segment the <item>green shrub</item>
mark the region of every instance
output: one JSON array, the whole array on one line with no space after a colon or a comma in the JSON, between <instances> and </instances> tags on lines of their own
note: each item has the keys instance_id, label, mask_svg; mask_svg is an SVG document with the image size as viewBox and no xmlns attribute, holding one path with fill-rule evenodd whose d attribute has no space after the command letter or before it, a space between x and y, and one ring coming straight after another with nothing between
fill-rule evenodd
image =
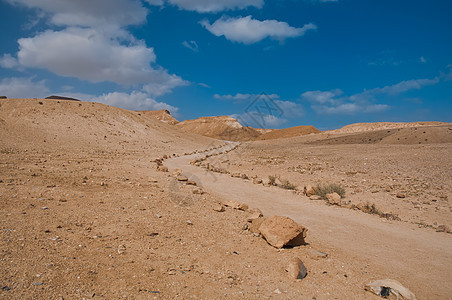
<instances>
[{"instance_id":1,"label":"green shrub","mask_svg":"<svg viewBox=\"0 0 452 300\"><path fill-rule=\"evenodd\" d=\"M343 199L345 196L345 190L341 185L337 184L328 184L322 185L320 184L315 187L314 188L315 194L320 196L324 199L326 199L326 194L336 193L340 195Z\"/></svg>"}]
</instances>

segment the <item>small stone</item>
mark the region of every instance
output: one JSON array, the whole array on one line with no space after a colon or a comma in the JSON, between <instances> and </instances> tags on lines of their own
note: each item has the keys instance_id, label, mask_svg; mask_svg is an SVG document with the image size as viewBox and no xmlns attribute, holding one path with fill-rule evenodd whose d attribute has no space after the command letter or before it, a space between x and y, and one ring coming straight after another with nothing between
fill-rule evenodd
<instances>
[{"instance_id":1,"label":"small stone","mask_svg":"<svg viewBox=\"0 0 452 300\"><path fill-rule=\"evenodd\" d=\"M232 200L228 200L230 201L226 201L222 204L225 206L230 207L236 209L240 206L240 203L238 201Z\"/></svg>"},{"instance_id":2,"label":"small stone","mask_svg":"<svg viewBox=\"0 0 452 300\"><path fill-rule=\"evenodd\" d=\"M43 283L41 282L35 282L31 285L38 286L43 285Z\"/></svg>"},{"instance_id":3,"label":"small stone","mask_svg":"<svg viewBox=\"0 0 452 300\"><path fill-rule=\"evenodd\" d=\"M12 289L8 286L3 286L2 289L4 291L8 291Z\"/></svg>"},{"instance_id":4,"label":"small stone","mask_svg":"<svg viewBox=\"0 0 452 300\"><path fill-rule=\"evenodd\" d=\"M242 211L246 211L248 209L248 205L244 203L243 203L239 205L237 209Z\"/></svg>"},{"instance_id":5,"label":"small stone","mask_svg":"<svg viewBox=\"0 0 452 300\"><path fill-rule=\"evenodd\" d=\"M276 289L272 292L275 294L281 294L282 292L278 289Z\"/></svg>"},{"instance_id":6,"label":"small stone","mask_svg":"<svg viewBox=\"0 0 452 300\"><path fill-rule=\"evenodd\" d=\"M164 166L158 166L158 171L164 172L168 172L168 170L169 172L168 167Z\"/></svg>"},{"instance_id":7,"label":"small stone","mask_svg":"<svg viewBox=\"0 0 452 300\"><path fill-rule=\"evenodd\" d=\"M188 220L186 221L187 225L193 225L192 221L190 220Z\"/></svg>"},{"instance_id":8,"label":"small stone","mask_svg":"<svg viewBox=\"0 0 452 300\"><path fill-rule=\"evenodd\" d=\"M241 174L239 173L233 173L232 172L231 177L240 178L241 176Z\"/></svg>"},{"instance_id":9,"label":"small stone","mask_svg":"<svg viewBox=\"0 0 452 300\"><path fill-rule=\"evenodd\" d=\"M410 290L405 287L399 282L395 280L389 279L385 279L381 280L377 280L366 285L364 289L380 296L386 295L386 297L389 297L391 292L395 294L398 299L398 296L402 296L402 298L410 300L416 300L415 296Z\"/></svg>"},{"instance_id":10,"label":"small stone","mask_svg":"<svg viewBox=\"0 0 452 300\"><path fill-rule=\"evenodd\" d=\"M49 208L47 207L42 207L42 210L47 210Z\"/></svg>"},{"instance_id":11,"label":"small stone","mask_svg":"<svg viewBox=\"0 0 452 300\"><path fill-rule=\"evenodd\" d=\"M341 196L338 193L334 192L335 193L327 194L326 193L326 197L329 203L329 204L334 205L340 205Z\"/></svg>"},{"instance_id":12,"label":"small stone","mask_svg":"<svg viewBox=\"0 0 452 300\"><path fill-rule=\"evenodd\" d=\"M192 193L195 194L203 195L202 194L204 193L202 189L200 188L196 188L194 189L193 189Z\"/></svg>"},{"instance_id":13,"label":"small stone","mask_svg":"<svg viewBox=\"0 0 452 300\"><path fill-rule=\"evenodd\" d=\"M286 270L291 278L296 279L301 279L305 278L307 274L307 270L303 263L298 257L294 257L290 262L286 269Z\"/></svg>"},{"instance_id":14,"label":"small stone","mask_svg":"<svg viewBox=\"0 0 452 300\"><path fill-rule=\"evenodd\" d=\"M398 198L404 198L407 196L405 194L401 193L397 193L396 196Z\"/></svg>"},{"instance_id":15,"label":"small stone","mask_svg":"<svg viewBox=\"0 0 452 300\"><path fill-rule=\"evenodd\" d=\"M321 196L317 195L312 195L308 198L310 198L310 200L320 200L323 198Z\"/></svg>"},{"instance_id":16,"label":"small stone","mask_svg":"<svg viewBox=\"0 0 452 300\"><path fill-rule=\"evenodd\" d=\"M253 178L253 184L262 184L263 180L262 182L262 179L255 178L254 180Z\"/></svg>"},{"instance_id":17,"label":"small stone","mask_svg":"<svg viewBox=\"0 0 452 300\"><path fill-rule=\"evenodd\" d=\"M118 254L122 254L125 253L126 249L126 246L123 244L122 244L118 246Z\"/></svg>"},{"instance_id":18,"label":"small stone","mask_svg":"<svg viewBox=\"0 0 452 300\"><path fill-rule=\"evenodd\" d=\"M223 205L219 203L215 203L213 207L213 210L219 212L224 212L225 210L224 206Z\"/></svg>"},{"instance_id":19,"label":"small stone","mask_svg":"<svg viewBox=\"0 0 452 300\"><path fill-rule=\"evenodd\" d=\"M310 185L308 185L304 187L304 194L309 197L313 195L315 195L315 191L313 187Z\"/></svg>"},{"instance_id":20,"label":"small stone","mask_svg":"<svg viewBox=\"0 0 452 300\"><path fill-rule=\"evenodd\" d=\"M309 257L315 260L323 259L328 257L328 254L325 253L321 251L317 250L313 248L309 248L307 251Z\"/></svg>"},{"instance_id":21,"label":"small stone","mask_svg":"<svg viewBox=\"0 0 452 300\"><path fill-rule=\"evenodd\" d=\"M198 184L194 181L189 180L187 181L186 182L187 185L191 185L195 186Z\"/></svg>"},{"instance_id":22,"label":"small stone","mask_svg":"<svg viewBox=\"0 0 452 300\"><path fill-rule=\"evenodd\" d=\"M248 222L251 222L256 219L263 217L263 216L262 212L258 209L253 209L251 210L250 211L251 214L250 214L247 219Z\"/></svg>"},{"instance_id":23,"label":"small stone","mask_svg":"<svg viewBox=\"0 0 452 300\"><path fill-rule=\"evenodd\" d=\"M188 180L188 178L187 177L182 175L179 175L175 178L179 181L187 182Z\"/></svg>"}]
</instances>

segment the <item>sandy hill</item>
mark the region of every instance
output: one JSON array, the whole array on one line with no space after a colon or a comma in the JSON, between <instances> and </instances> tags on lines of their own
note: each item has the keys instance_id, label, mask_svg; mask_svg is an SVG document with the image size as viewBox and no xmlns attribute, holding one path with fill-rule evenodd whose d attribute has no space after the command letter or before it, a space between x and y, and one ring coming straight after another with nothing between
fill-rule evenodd
<instances>
[{"instance_id":1,"label":"sandy hill","mask_svg":"<svg viewBox=\"0 0 452 300\"><path fill-rule=\"evenodd\" d=\"M406 122L408 123L400 122L375 122L373 123L356 123L347 125L339 129L328 131L334 133L351 133L371 131L390 129L406 128L415 127L435 126L442 125L446 125L449 123L439 122Z\"/></svg>"},{"instance_id":2,"label":"sandy hill","mask_svg":"<svg viewBox=\"0 0 452 300\"><path fill-rule=\"evenodd\" d=\"M293 137L297 136L301 136L313 133L319 133L320 131L316 128L313 126L295 126L297 127L293 127L284 129L276 129L269 132L263 134L256 139L259 140L263 140L276 139Z\"/></svg>"},{"instance_id":3,"label":"sandy hill","mask_svg":"<svg viewBox=\"0 0 452 300\"><path fill-rule=\"evenodd\" d=\"M179 121L173 117L169 111L165 109L161 109L163 110L153 111L139 111L142 115L149 116L150 116L159 120L170 125L175 125L179 123Z\"/></svg>"},{"instance_id":4,"label":"sandy hill","mask_svg":"<svg viewBox=\"0 0 452 300\"><path fill-rule=\"evenodd\" d=\"M146 147L152 152L176 151L185 148L189 148L213 142L213 140L188 133L182 133L172 126L164 123L170 121L169 116L162 122L156 119L155 115L167 115L163 112L137 112L125 110L98 103L84 102L67 100L62 101L47 99L6 99L0 101L0 146L7 144L14 147L30 148L37 147L59 149L84 147L88 149L114 149L127 147L131 150L135 148Z\"/></svg>"},{"instance_id":5,"label":"sandy hill","mask_svg":"<svg viewBox=\"0 0 452 300\"><path fill-rule=\"evenodd\" d=\"M185 120L175 125L186 132L194 133L205 136L223 140L236 141L244 141L253 140L262 134L255 129L250 127L244 127L234 118L227 116L221 116L217 117L203 117L193 120Z\"/></svg>"},{"instance_id":6,"label":"sandy hill","mask_svg":"<svg viewBox=\"0 0 452 300\"><path fill-rule=\"evenodd\" d=\"M331 145L356 144L399 144L403 145L426 144L431 144L452 143L452 124L444 123L447 125L432 125L400 128L386 129L382 130L380 129L364 131L349 132L327 131L312 135L297 136L287 139L287 142L306 144ZM274 143L275 147L280 142L268 140L268 143Z\"/></svg>"}]
</instances>

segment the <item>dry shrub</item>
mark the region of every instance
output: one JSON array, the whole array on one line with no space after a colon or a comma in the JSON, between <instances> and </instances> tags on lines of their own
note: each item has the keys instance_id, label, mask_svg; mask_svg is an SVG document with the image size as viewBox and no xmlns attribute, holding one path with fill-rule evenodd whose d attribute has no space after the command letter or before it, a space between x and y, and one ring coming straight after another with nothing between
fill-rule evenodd
<instances>
[{"instance_id":1,"label":"dry shrub","mask_svg":"<svg viewBox=\"0 0 452 300\"><path fill-rule=\"evenodd\" d=\"M280 179L281 183L280 187L288 190L294 190L296 189L296 185L293 184L288 181L290 180L281 180Z\"/></svg>"},{"instance_id":2,"label":"dry shrub","mask_svg":"<svg viewBox=\"0 0 452 300\"><path fill-rule=\"evenodd\" d=\"M327 194L336 193L340 195L343 199L345 196L345 190L341 185L337 184L326 184L322 185L320 184L315 187L314 186L314 190L315 194L325 199Z\"/></svg>"}]
</instances>

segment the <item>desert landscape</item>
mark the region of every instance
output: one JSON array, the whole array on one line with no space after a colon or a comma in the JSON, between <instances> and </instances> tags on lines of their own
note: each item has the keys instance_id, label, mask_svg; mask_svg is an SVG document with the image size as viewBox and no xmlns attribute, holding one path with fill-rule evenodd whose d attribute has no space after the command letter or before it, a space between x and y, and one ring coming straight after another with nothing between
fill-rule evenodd
<instances>
[{"instance_id":1,"label":"desert landscape","mask_svg":"<svg viewBox=\"0 0 452 300\"><path fill-rule=\"evenodd\" d=\"M68 100L57 97L53 99L0 99L0 207L1 299L175 299L380 299L367 284L377 280L394 279L403 287L382 285L381 295L401 299L450 299L452 271L451 171L452 124L438 122L353 124L337 130L320 131L311 126L274 130L244 127L231 117L211 117L179 122L166 111L129 111L97 103ZM289 217L295 225L285 228L300 226L304 239L301 243L276 245L265 231L274 216ZM330 186L334 191L325 195L321 189ZM276 229L286 218L273 222Z\"/></svg>"}]
</instances>

